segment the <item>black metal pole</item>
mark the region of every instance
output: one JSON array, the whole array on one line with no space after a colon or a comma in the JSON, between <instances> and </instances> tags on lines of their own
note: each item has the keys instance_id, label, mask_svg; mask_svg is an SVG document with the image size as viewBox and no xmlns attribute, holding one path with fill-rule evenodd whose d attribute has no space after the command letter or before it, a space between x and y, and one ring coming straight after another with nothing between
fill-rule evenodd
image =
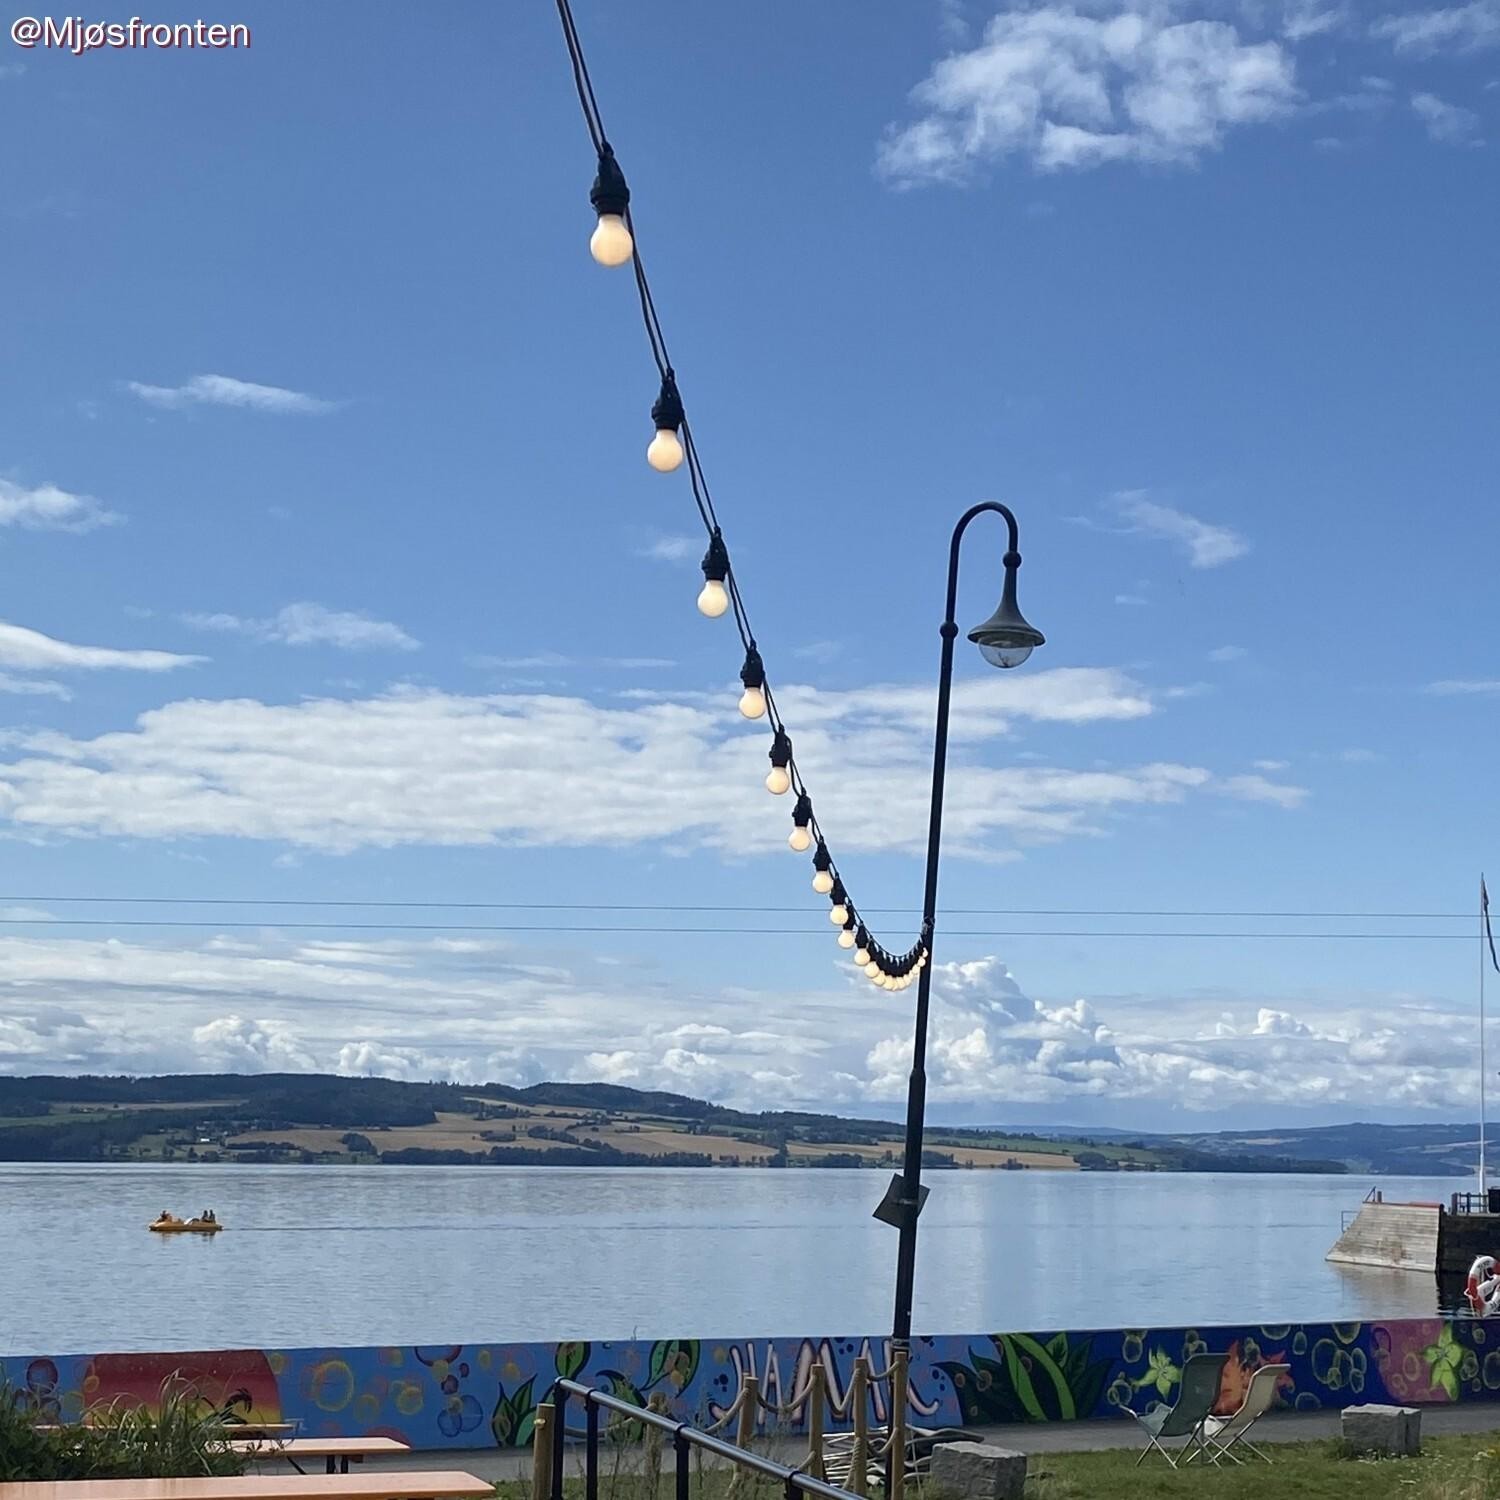
<instances>
[{"instance_id":1,"label":"black metal pole","mask_svg":"<svg viewBox=\"0 0 1500 1500\"><path fill-rule=\"evenodd\" d=\"M987 510L1004 515L1008 525L1009 554L1018 553L1018 527L1013 513L999 502L984 502L969 509L958 521L952 536L942 637L923 912L922 935L927 951L927 962L919 971L912 1067L909 1083L903 1169L902 1216L899 1235L893 1332L893 1345L910 1349L926 1089L926 1053L941 832L952 677L954 641L958 630L955 619L960 544L969 523Z\"/></svg>"}]
</instances>

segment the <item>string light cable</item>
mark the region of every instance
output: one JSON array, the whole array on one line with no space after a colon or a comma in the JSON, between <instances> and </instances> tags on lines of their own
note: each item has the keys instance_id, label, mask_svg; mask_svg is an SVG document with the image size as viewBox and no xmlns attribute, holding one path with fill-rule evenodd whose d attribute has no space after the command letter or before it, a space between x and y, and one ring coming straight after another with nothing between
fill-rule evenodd
<instances>
[{"instance_id":1,"label":"string light cable","mask_svg":"<svg viewBox=\"0 0 1500 1500\"><path fill-rule=\"evenodd\" d=\"M654 432L645 456L656 472L673 473L685 466L694 501L709 541L702 565L704 584L696 605L707 619L732 614L743 650L741 714L750 721L765 720L773 735L766 787L774 795L796 792L789 846L797 854L816 848L814 890L831 898L830 914L843 949L853 948L856 965L879 986L891 990L906 989L926 963L931 936L925 925L917 940L897 955L874 939L850 898L816 814L808 786L797 764L792 740L775 701L703 468L640 252L628 183L607 135L569 0L556 1L581 109L596 156L597 172L589 195L596 219L589 250L598 265L614 268L631 265L645 331L661 385L650 412Z\"/></svg>"}]
</instances>

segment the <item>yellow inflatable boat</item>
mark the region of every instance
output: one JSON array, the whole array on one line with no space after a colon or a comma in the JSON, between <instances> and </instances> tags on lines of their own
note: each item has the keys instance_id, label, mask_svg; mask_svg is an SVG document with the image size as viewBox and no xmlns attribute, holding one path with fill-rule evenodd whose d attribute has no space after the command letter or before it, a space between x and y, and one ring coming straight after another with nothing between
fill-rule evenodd
<instances>
[{"instance_id":1,"label":"yellow inflatable boat","mask_svg":"<svg viewBox=\"0 0 1500 1500\"><path fill-rule=\"evenodd\" d=\"M224 1226L216 1219L195 1218L188 1220L182 1220L171 1215L165 1214L149 1224L148 1228L152 1232L171 1234L183 1233L210 1234L219 1232Z\"/></svg>"}]
</instances>

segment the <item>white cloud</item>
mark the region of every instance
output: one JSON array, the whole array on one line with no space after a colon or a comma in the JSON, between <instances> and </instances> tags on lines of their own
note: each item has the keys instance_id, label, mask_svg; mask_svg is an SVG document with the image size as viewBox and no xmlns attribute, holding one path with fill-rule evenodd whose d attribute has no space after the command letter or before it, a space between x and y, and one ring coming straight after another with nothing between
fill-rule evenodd
<instances>
[{"instance_id":1,"label":"white cloud","mask_svg":"<svg viewBox=\"0 0 1500 1500\"><path fill-rule=\"evenodd\" d=\"M1145 607L1150 603L1147 599L1139 595L1125 594L1117 594L1114 599L1115 604L1122 606L1137 607Z\"/></svg>"},{"instance_id":2,"label":"white cloud","mask_svg":"<svg viewBox=\"0 0 1500 1500\"><path fill-rule=\"evenodd\" d=\"M69 701L72 695L69 689L63 684L44 679L22 678L0 671L0 692L16 695L41 696L53 697L62 701Z\"/></svg>"},{"instance_id":3,"label":"white cloud","mask_svg":"<svg viewBox=\"0 0 1500 1500\"><path fill-rule=\"evenodd\" d=\"M1294 0L1288 6L1282 24L1282 34L1293 43L1315 36L1322 35L1341 28L1349 19L1346 5L1323 6L1315 0Z\"/></svg>"},{"instance_id":4,"label":"white cloud","mask_svg":"<svg viewBox=\"0 0 1500 1500\"><path fill-rule=\"evenodd\" d=\"M361 613L333 610L317 603L301 602L284 606L274 617L255 619L224 613L184 615L184 622L203 629L242 634L261 641L295 645L329 645L348 650L379 649L414 650L420 644L396 624L373 619Z\"/></svg>"},{"instance_id":5,"label":"white cloud","mask_svg":"<svg viewBox=\"0 0 1500 1500\"><path fill-rule=\"evenodd\" d=\"M1136 531L1179 544L1187 553L1191 566L1202 569L1216 567L1245 555L1251 549L1248 540L1229 527L1207 523L1188 513L1148 500L1139 492L1127 492L1115 498L1118 509Z\"/></svg>"},{"instance_id":6,"label":"white cloud","mask_svg":"<svg viewBox=\"0 0 1500 1500\"><path fill-rule=\"evenodd\" d=\"M1268 759L1259 759L1252 762L1255 769L1265 772L1274 773L1285 771L1289 766L1289 762L1284 760Z\"/></svg>"},{"instance_id":7,"label":"white cloud","mask_svg":"<svg viewBox=\"0 0 1500 1500\"><path fill-rule=\"evenodd\" d=\"M1440 696L1486 696L1500 694L1500 678L1495 679L1448 679L1436 681L1428 685L1425 690L1430 694Z\"/></svg>"},{"instance_id":8,"label":"white cloud","mask_svg":"<svg viewBox=\"0 0 1500 1500\"><path fill-rule=\"evenodd\" d=\"M35 530L53 530L80 533L120 521L121 515L106 509L90 496L67 492L48 482L29 489L0 477L0 526L14 526Z\"/></svg>"},{"instance_id":9,"label":"white cloud","mask_svg":"<svg viewBox=\"0 0 1500 1500\"><path fill-rule=\"evenodd\" d=\"M1226 777L1220 784L1220 789L1228 795L1247 801L1262 802L1290 810L1300 807L1306 800L1309 794L1305 788L1273 782L1258 773Z\"/></svg>"},{"instance_id":10,"label":"white cloud","mask_svg":"<svg viewBox=\"0 0 1500 1500\"><path fill-rule=\"evenodd\" d=\"M18 831L167 838L223 834L330 850L421 844L709 847L737 855L783 848L790 808L762 791L767 737L738 719L730 692L709 702L638 690L604 707L580 698L544 694L472 696L406 689L373 699L272 705L249 700L176 702L140 715L134 728L85 739L13 731L10 763L0 763L0 821ZM1023 844L1100 833L1133 808L1178 804L1199 793L1292 804L1303 794L1244 776L1222 779L1206 768L1160 761L1102 770L986 762L972 754L977 740L1007 734L1018 721L1076 726L1133 720L1153 712L1146 691L1117 671L1065 668L1025 674L965 678L956 686L946 824L949 850L975 858L1012 858ZM931 688L883 684L836 694L790 684L778 692L820 814L841 850L885 849L916 853L925 847L933 695Z\"/></svg>"},{"instance_id":11,"label":"white cloud","mask_svg":"<svg viewBox=\"0 0 1500 1500\"><path fill-rule=\"evenodd\" d=\"M1235 26L1221 20L1175 19L1165 5L1134 10L1120 4L1097 14L1062 3L996 14L978 45L940 60L911 95L921 114L913 123L889 128L879 150L878 169L897 186L966 179L978 165L1020 154L1041 170L1090 167L1113 161L1188 163L1220 145L1228 128L1279 119L1292 111L1298 98L1292 57L1278 41L1244 42Z\"/></svg>"},{"instance_id":12,"label":"white cloud","mask_svg":"<svg viewBox=\"0 0 1500 1500\"><path fill-rule=\"evenodd\" d=\"M25 938L0 929L0 1072L329 1071L463 1082L593 1079L689 1092L743 1107L853 1107L897 1117L905 1094L911 1042L901 1009L850 1001L868 993L845 965L823 966L810 986L672 986L642 969L622 971L577 956L569 968L536 965L494 939L302 941L274 930L185 944L58 936L44 928ZM1161 1118L1162 1100L1199 1117L1232 1110L1289 1115L1313 1103L1359 1114L1471 1109L1476 1085L1470 1054L1453 1043L1471 1024L1467 1008L1386 995L1318 1003L1252 996L1233 999L1138 995L1041 1001L1028 996L999 956L935 965L928 1072L932 1116L965 1104L988 1114L1042 1108L1055 1119Z\"/></svg>"},{"instance_id":13,"label":"white cloud","mask_svg":"<svg viewBox=\"0 0 1500 1500\"><path fill-rule=\"evenodd\" d=\"M311 395L284 388L248 382L224 376L208 374L195 376L179 387L166 387L133 381L126 382L126 389L147 403L164 409L179 410L203 405L247 409L276 414L317 414L333 410L337 404Z\"/></svg>"},{"instance_id":14,"label":"white cloud","mask_svg":"<svg viewBox=\"0 0 1500 1500\"><path fill-rule=\"evenodd\" d=\"M1212 649L1208 654L1208 659L1213 662L1220 663L1226 663L1245 659L1250 653L1243 646L1227 645Z\"/></svg>"},{"instance_id":15,"label":"white cloud","mask_svg":"<svg viewBox=\"0 0 1500 1500\"><path fill-rule=\"evenodd\" d=\"M1414 94L1411 99L1411 107L1423 124L1430 138L1439 144L1460 145L1479 144L1475 134L1479 125L1479 116L1473 111L1447 102L1435 95L1423 92Z\"/></svg>"},{"instance_id":16,"label":"white cloud","mask_svg":"<svg viewBox=\"0 0 1500 1500\"><path fill-rule=\"evenodd\" d=\"M157 672L202 663L206 658L154 650L130 650L78 645L58 640L34 630L0 621L0 666L22 670L117 669Z\"/></svg>"},{"instance_id":17,"label":"white cloud","mask_svg":"<svg viewBox=\"0 0 1500 1500\"><path fill-rule=\"evenodd\" d=\"M703 539L676 535L658 537L638 551L638 555L649 559L676 563L686 561L702 555L705 545Z\"/></svg>"},{"instance_id":18,"label":"white cloud","mask_svg":"<svg viewBox=\"0 0 1500 1500\"><path fill-rule=\"evenodd\" d=\"M1373 35L1390 41L1397 51L1426 55L1445 50L1468 52L1500 44L1500 0L1473 0L1466 4L1389 15L1375 22L1371 28Z\"/></svg>"}]
</instances>

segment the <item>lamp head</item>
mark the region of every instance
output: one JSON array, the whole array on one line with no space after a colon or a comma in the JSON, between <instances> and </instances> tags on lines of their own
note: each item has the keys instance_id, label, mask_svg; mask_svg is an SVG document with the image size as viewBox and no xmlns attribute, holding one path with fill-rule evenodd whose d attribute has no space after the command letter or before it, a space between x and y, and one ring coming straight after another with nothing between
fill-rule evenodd
<instances>
[{"instance_id":1,"label":"lamp head","mask_svg":"<svg viewBox=\"0 0 1500 1500\"><path fill-rule=\"evenodd\" d=\"M1028 622L1020 612L1016 598L1016 576L1021 560L1019 553L1007 552L1004 559L1005 579L1001 601L994 613L985 621L968 632L968 638L979 647L982 655L991 665L1004 669L1017 667L1024 662L1035 648L1046 643L1043 634Z\"/></svg>"}]
</instances>

